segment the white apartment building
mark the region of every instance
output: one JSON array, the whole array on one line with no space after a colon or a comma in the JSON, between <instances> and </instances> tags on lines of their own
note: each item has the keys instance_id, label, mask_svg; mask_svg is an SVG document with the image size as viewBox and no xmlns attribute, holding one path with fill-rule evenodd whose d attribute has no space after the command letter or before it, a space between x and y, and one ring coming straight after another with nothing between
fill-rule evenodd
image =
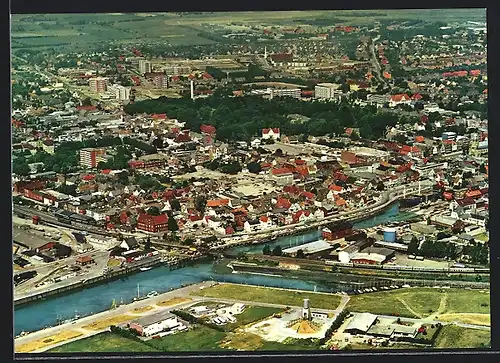
<instances>
[{"instance_id":1,"label":"white apartment building","mask_svg":"<svg viewBox=\"0 0 500 363\"><path fill-rule=\"evenodd\" d=\"M144 59L140 59L138 65L139 71L141 74L150 73L151 73L152 68L151 63L150 61Z\"/></svg>"},{"instance_id":2,"label":"white apartment building","mask_svg":"<svg viewBox=\"0 0 500 363\"><path fill-rule=\"evenodd\" d=\"M340 98L342 94L339 84L329 83L322 83L315 86L315 98L325 99L329 99Z\"/></svg>"},{"instance_id":3,"label":"white apartment building","mask_svg":"<svg viewBox=\"0 0 500 363\"><path fill-rule=\"evenodd\" d=\"M128 101L130 98L131 87L125 87L121 85L116 84L111 87L110 86L110 90L115 96L116 100L123 101Z\"/></svg>"}]
</instances>

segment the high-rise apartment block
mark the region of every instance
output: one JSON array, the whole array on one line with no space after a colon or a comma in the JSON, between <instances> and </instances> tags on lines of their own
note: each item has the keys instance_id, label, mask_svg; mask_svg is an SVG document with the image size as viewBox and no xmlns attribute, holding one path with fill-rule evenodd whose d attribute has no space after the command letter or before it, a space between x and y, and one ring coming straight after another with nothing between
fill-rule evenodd
<instances>
[{"instance_id":1,"label":"high-rise apartment block","mask_svg":"<svg viewBox=\"0 0 500 363\"><path fill-rule=\"evenodd\" d=\"M115 95L116 100L121 101L127 101L130 99L131 87L127 87L120 85L113 85L110 89Z\"/></svg>"},{"instance_id":2,"label":"high-rise apartment block","mask_svg":"<svg viewBox=\"0 0 500 363\"><path fill-rule=\"evenodd\" d=\"M80 153L80 165L91 168L96 168L99 162L106 162L106 150L103 148L86 148L80 150L79 155Z\"/></svg>"},{"instance_id":3,"label":"high-rise apartment block","mask_svg":"<svg viewBox=\"0 0 500 363\"><path fill-rule=\"evenodd\" d=\"M146 73L150 73L152 69L150 61L144 59L140 59L138 64L139 72L143 75Z\"/></svg>"},{"instance_id":4,"label":"high-rise apartment block","mask_svg":"<svg viewBox=\"0 0 500 363\"><path fill-rule=\"evenodd\" d=\"M107 89L107 83L108 79L104 77L96 77L94 78L90 78L89 81L89 89L93 91L99 93L105 92Z\"/></svg>"}]
</instances>

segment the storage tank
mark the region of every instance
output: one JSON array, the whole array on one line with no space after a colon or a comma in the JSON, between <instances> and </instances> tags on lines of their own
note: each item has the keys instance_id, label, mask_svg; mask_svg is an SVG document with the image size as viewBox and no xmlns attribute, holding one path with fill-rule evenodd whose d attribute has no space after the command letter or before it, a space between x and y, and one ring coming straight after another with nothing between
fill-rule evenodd
<instances>
[{"instance_id":1,"label":"storage tank","mask_svg":"<svg viewBox=\"0 0 500 363\"><path fill-rule=\"evenodd\" d=\"M384 241L387 242L396 242L396 229L394 228L385 228L383 231Z\"/></svg>"}]
</instances>

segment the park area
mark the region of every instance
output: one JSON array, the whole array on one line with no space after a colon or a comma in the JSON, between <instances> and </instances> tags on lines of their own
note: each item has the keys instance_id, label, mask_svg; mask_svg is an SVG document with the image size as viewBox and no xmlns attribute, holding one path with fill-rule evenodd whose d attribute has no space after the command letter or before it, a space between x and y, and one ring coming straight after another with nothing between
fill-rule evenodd
<instances>
[{"instance_id":1,"label":"park area","mask_svg":"<svg viewBox=\"0 0 500 363\"><path fill-rule=\"evenodd\" d=\"M456 289L414 288L405 288L397 290L377 292L352 296L347 306L350 311L359 312L369 312L374 314L398 316L414 318L426 318L441 319L442 316L444 321L454 321L472 324L483 325L489 325L490 319L490 290Z\"/></svg>"},{"instance_id":2,"label":"park area","mask_svg":"<svg viewBox=\"0 0 500 363\"><path fill-rule=\"evenodd\" d=\"M341 299L339 295L324 293L300 291L289 290L283 289L258 287L245 285L223 283L195 292L191 294L200 296L224 299L236 299L240 301L267 303L288 306L302 306L305 298L309 299L311 308L328 309L335 310L340 303Z\"/></svg>"}]
</instances>

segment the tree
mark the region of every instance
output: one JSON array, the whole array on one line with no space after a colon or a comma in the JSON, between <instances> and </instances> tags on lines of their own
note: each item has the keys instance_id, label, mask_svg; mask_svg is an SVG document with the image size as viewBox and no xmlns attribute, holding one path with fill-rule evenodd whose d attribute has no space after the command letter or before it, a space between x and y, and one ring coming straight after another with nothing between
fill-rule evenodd
<instances>
[{"instance_id":1,"label":"tree","mask_svg":"<svg viewBox=\"0 0 500 363\"><path fill-rule=\"evenodd\" d=\"M281 246L277 245L272 251L272 254L275 256L281 256L282 254L282 250Z\"/></svg>"},{"instance_id":2,"label":"tree","mask_svg":"<svg viewBox=\"0 0 500 363\"><path fill-rule=\"evenodd\" d=\"M179 229L177 222L173 216L171 214L168 219L168 230L173 233L177 232Z\"/></svg>"},{"instance_id":3,"label":"tree","mask_svg":"<svg viewBox=\"0 0 500 363\"><path fill-rule=\"evenodd\" d=\"M271 249L269 245L265 245L263 249L262 248L262 253L265 255L271 255Z\"/></svg>"},{"instance_id":4,"label":"tree","mask_svg":"<svg viewBox=\"0 0 500 363\"><path fill-rule=\"evenodd\" d=\"M418 239L414 236L413 236L408 246L408 252L409 254L413 254L417 253L418 249L418 244L419 246Z\"/></svg>"},{"instance_id":5,"label":"tree","mask_svg":"<svg viewBox=\"0 0 500 363\"><path fill-rule=\"evenodd\" d=\"M207 200L206 196L202 195L197 195L194 202L196 210L203 213L205 211Z\"/></svg>"},{"instance_id":6,"label":"tree","mask_svg":"<svg viewBox=\"0 0 500 363\"><path fill-rule=\"evenodd\" d=\"M302 259L304 259L306 257L303 250L301 249L299 249L296 253L296 257Z\"/></svg>"},{"instance_id":7,"label":"tree","mask_svg":"<svg viewBox=\"0 0 500 363\"><path fill-rule=\"evenodd\" d=\"M147 214L154 216L159 216L161 213L158 207L154 206L150 207L147 211Z\"/></svg>"},{"instance_id":8,"label":"tree","mask_svg":"<svg viewBox=\"0 0 500 363\"><path fill-rule=\"evenodd\" d=\"M247 164L247 167L250 172L256 174L260 173L261 169L261 165L259 163L255 162L251 162Z\"/></svg>"},{"instance_id":9,"label":"tree","mask_svg":"<svg viewBox=\"0 0 500 363\"><path fill-rule=\"evenodd\" d=\"M91 106L91 101L90 97L85 98L82 102L82 105L85 106Z\"/></svg>"},{"instance_id":10,"label":"tree","mask_svg":"<svg viewBox=\"0 0 500 363\"><path fill-rule=\"evenodd\" d=\"M28 164L27 163L17 164L15 163L13 166L13 172L18 175L22 176L26 176L29 175L30 171L30 168Z\"/></svg>"}]
</instances>

